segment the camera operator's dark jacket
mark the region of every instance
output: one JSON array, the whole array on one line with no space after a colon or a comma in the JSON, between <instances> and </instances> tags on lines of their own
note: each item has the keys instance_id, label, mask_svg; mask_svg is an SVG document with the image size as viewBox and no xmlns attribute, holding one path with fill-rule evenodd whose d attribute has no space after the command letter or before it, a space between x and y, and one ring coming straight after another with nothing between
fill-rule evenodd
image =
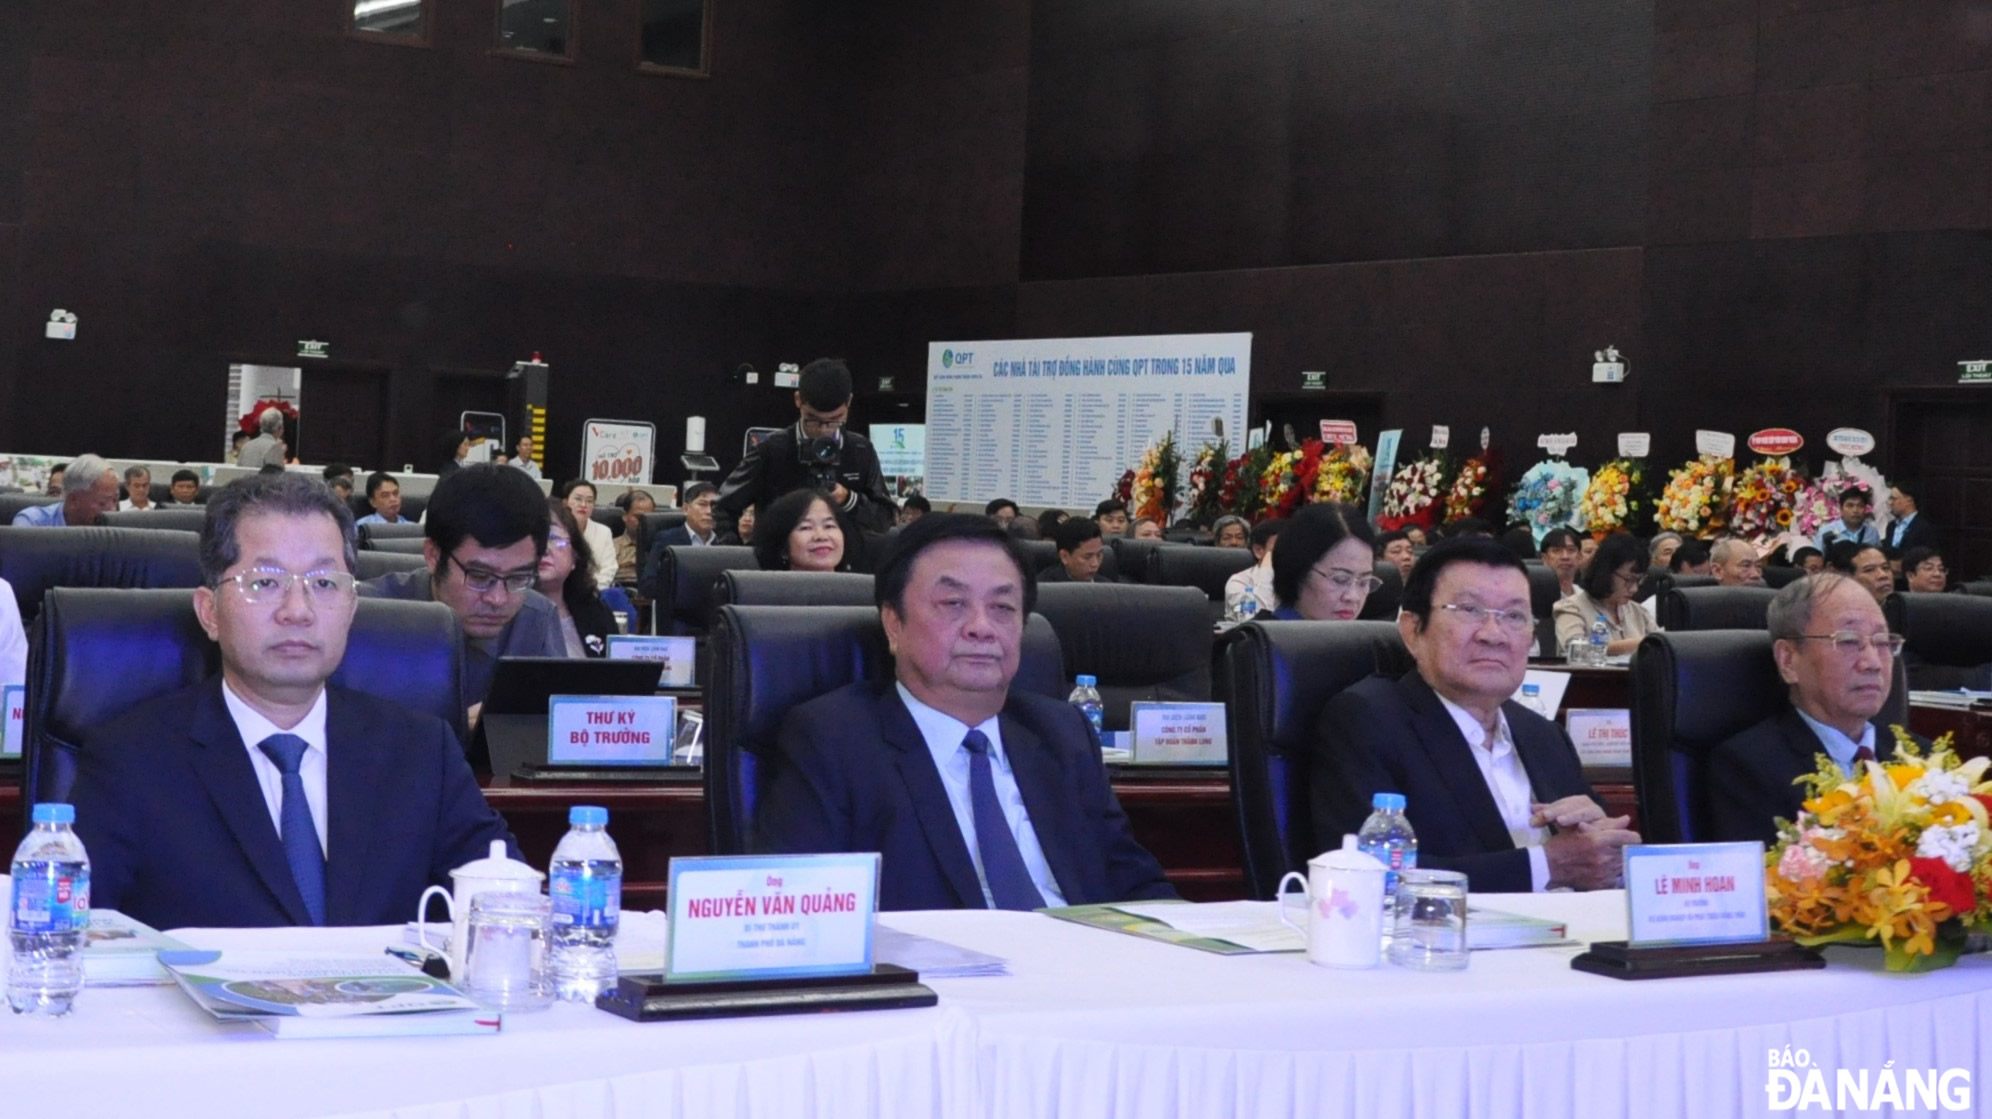
<instances>
[{"instance_id":1,"label":"camera operator's dark jacket","mask_svg":"<svg viewBox=\"0 0 1992 1119\"><path fill-rule=\"evenodd\" d=\"M806 441L800 441L796 424L772 434L746 455L723 483L715 502L715 530L722 535L733 532L740 515L750 504L764 509L768 503L792 491L816 486L813 468L801 457ZM847 428L842 434L841 462L835 469L836 477L851 494L843 510L859 529L879 533L887 532L896 520L896 508L887 489L875 451L866 437Z\"/></svg>"}]
</instances>

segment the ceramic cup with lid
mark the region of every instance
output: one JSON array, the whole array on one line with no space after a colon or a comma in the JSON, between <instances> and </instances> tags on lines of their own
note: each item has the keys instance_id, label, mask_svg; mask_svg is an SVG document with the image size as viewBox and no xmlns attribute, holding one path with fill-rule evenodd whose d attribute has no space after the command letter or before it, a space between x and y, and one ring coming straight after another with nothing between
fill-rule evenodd
<instances>
[{"instance_id":1,"label":"ceramic cup with lid","mask_svg":"<svg viewBox=\"0 0 1992 1119\"><path fill-rule=\"evenodd\" d=\"M1322 853L1309 861L1307 878L1291 872L1283 877L1276 892L1282 921L1305 935L1309 960L1316 965L1345 968L1371 968L1380 963L1387 869L1380 861L1358 849L1356 836L1345 834L1342 849ZM1307 904L1306 922L1297 924L1289 915L1287 883L1296 881L1304 887L1298 896Z\"/></svg>"}]
</instances>

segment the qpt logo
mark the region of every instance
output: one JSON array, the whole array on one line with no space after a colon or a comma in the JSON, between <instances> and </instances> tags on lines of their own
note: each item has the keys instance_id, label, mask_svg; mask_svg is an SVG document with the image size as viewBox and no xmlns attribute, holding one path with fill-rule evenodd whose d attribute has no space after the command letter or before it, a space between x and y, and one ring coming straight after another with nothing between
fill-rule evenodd
<instances>
[{"instance_id":1,"label":"qpt logo","mask_svg":"<svg viewBox=\"0 0 1992 1119\"><path fill-rule=\"evenodd\" d=\"M941 358L941 363L944 369L950 369L958 367L967 367L972 365L974 356L972 351L955 351L951 349L944 349Z\"/></svg>"},{"instance_id":2,"label":"qpt logo","mask_svg":"<svg viewBox=\"0 0 1992 1119\"><path fill-rule=\"evenodd\" d=\"M1833 1070L1830 1078L1827 1070L1813 1065L1808 1050L1788 1048L1770 1050L1766 1086L1769 1111L1781 1113L1805 1113L1816 1109L1820 1114L1890 1114L1903 1109L1925 1112L1939 1111L1964 1113L1972 1111L1971 1072L1967 1069L1899 1069L1889 1060L1878 1070Z\"/></svg>"}]
</instances>

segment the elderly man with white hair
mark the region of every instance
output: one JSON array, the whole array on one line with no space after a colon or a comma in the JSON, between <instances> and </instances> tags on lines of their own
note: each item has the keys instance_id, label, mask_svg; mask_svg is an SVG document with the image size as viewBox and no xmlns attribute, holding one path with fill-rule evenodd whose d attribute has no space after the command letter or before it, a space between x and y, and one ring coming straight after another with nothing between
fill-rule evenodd
<instances>
[{"instance_id":1,"label":"elderly man with white hair","mask_svg":"<svg viewBox=\"0 0 1992 1119\"><path fill-rule=\"evenodd\" d=\"M1765 584L1761 560L1754 545L1742 539L1726 538L1716 543L1711 552L1711 570L1720 586L1761 586Z\"/></svg>"},{"instance_id":2,"label":"elderly man with white hair","mask_svg":"<svg viewBox=\"0 0 1992 1119\"><path fill-rule=\"evenodd\" d=\"M31 507L21 510L13 519L13 525L52 527L92 525L99 514L116 510L119 502L119 476L111 464L96 454L84 454L70 463L65 474L63 500L58 503Z\"/></svg>"},{"instance_id":3,"label":"elderly man with white hair","mask_svg":"<svg viewBox=\"0 0 1992 1119\"><path fill-rule=\"evenodd\" d=\"M284 415L273 407L264 410L257 418L258 434L243 446L236 460L238 466L259 470L270 464L282 469L286 462L287 450L282 438L284 430Z\"/></svg>"}]
</instances>

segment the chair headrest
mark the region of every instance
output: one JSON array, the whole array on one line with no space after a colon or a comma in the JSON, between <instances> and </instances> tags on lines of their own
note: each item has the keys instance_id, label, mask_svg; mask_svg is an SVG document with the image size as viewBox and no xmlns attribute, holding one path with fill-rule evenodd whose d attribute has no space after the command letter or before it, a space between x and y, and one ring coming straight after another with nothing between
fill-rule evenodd
<instances>
[{"instance_id":1,"label":"chair headrest","mask_svg":"<svg viewBox=\"0 0 1992 1119\"><path fill-rule=\"evenodd\" d=\"M1905 648L1926 663L1955 667L1973 667L1992 662L1992 598L1963 595L1909 592L1891 596L1900 600Z\"/></svg>"},{"instance_id":2,"label":"chair headrest","mask_svg":"<svg viewBox=\"0 0 1992 1119\"><path fill-rule=\"evenodd\" d=\"M390 524L384 523L359 525L357 529L360 548L371 548L380 541L413 539L418 540L424 538L426 531L425 526L409 521L403 521Z\"/></svg>"},{"instance_id":3,"label":"chair headrest","mask_svg":"<svg viewBox=\"0 0 1992 1119\"><path fill-rule=\"evenodd\" d=\"M1152 540L1140 540L1128 537L1110 537L1107 542L1109 548L1114 554L1120 575L1134 583L1150 583L1155 581L1150 577L1150 560L1155 552L1166 547L1180 546Z\"/></svg>"},{"instance_id":4,"label":"chair headrest","mask_svg":"<svg viewBox=\"0 0 1992 1119\"><path fill-rule=\"evenodd\" d=\"M1116 730L1129 725L1131 704L1141 701L1203 702L1211 699L1211 625L1208 599L1195 588L1099 583L1047 583L1039 588L1036 613L1048 621L1056 635L1068 673L1095 675L1109 725Z\"/></svg>"},{"instance_id":5,"label":"chair headrest","mask_svg":"<svg viewBox=\"0 0 1992 1119\"><path fill-rule=\"evenodd\" d=\"M1148 557L1148 582L1161 586L1194 587L1203 593L1208 601L1223 601L1225 585L1232 575L1253 565L1256 561L1249 549L1207 548L1180 545L1155 548Z\"/></svg>"},{"instance_id":6,"label":"chair headrest","mask_svg":"<svg viewBox=\"0 0 1992 1119\"><path fill-rule=\"evenodd\" d=\"M58 496L50 496L42 494L6 493L0 495L0 527L10 526L14 517L24 509L57 503L63 500Z\"/></svg>"},{"instance_id":7,"label":"chair headrest","mask_svg":"<svg viewBox=\"0 0 1992 1119\"><path fill-rule=\"evenodd\" d=\"M1756 630L1729 629L1651 634L1641 643L1632 665L1634 694L1640 697L1645 734L1699 760L1711 747L1781 710L1788 692L1776 669L1770 636L1760 628Z\"/></svg>"},{"instance_id":8,"label":"chair headrest","mask_svg":"<svg viewBox=\"0 0 1992 1119\"><path fill-rule=\"evenodd\" d=\"M1028 564L1033 572L1043 571L1058 562L1056 544L1052 540L1013 540L1025 556Z\"/></svg>"},{"instance_id":9,"label":"chair headrest","mask_svg":"<svg viewBox=\"0 0 1992 1119\"><path fill-rule=\"evenodd\" d=\"M361 550L356 553L356 577L362 581L371 580L393 572L426 569L426 561L422 555L385 551Z\"/></svg>"},{"instance_id":10,"label":"chair headrest","mask_svg":"<svg viewBox=\"0 0 1992 1119\"><path fill-rule=\"evenodd\" d=\"M626 532L627 526L623 519L622 511L612 505L599 505L591 511L591 520L610 529L612 537L620 537Z\"/></svg>"},{"instance_id":11,"label":"chair headrest","mask_svg":"<svg viewBox=\"0 0 1992 1119\"><path fill-rule=\"evenodd\" d=\"M1373 565L1373 573L1380 581L1379 587L1367 597L1363 608L1358 615L1358 620L1394 622L1400 610L1403 593L1403 581L1402 574L1395 563L1378 560Z\"/></svg>"},{"instance_id":12,"label":"chair headrest","mask_svg":"<svg viewBox=\"0 0 1992 1119\"><path fill-rule=\"evenodd\" d=\"M419 556L423 555L425 538L419 535L412 536L383 537L370 535L367 539L368 550L379 552Z\"/></svg>"},{"instance_id":13,"label":"chair headrest","mask_svg":"<svg viewBox=\"0 0 1992 1119\"><path fill-rule=\"evenodd\" d=\"M205 520L205 508L162 508L152 510L109 511L98 515L95 523L102 527L166 530L198 533L202 530Z\"/></svg>"},{"instance_id":14,"label":"chair headrest","mask_svg":"<svg viewBox=\"0 0 1992 1119\"><path fill-rule=\"evenodd\" d=\"M1554 607L1561 597L1561 588L1555 572L1544 564L1536 561L1525 561L1524 565L1529 579L1532 615L1539 619L1549 617Z\"/></svg>"},{"instance_id":15,"label":"chair headrest","mask_svg":"<svg viewBox=\"0 0 1992 1119\"><path fill-rule=\"evenodd\" d=\"M1262 738L1262 747L1268 755L1305 757L1312 746L1321 709L1337 694L1372 674L1399 676L1415 667L1394 623L1379 621L1254 621L1238 628L1227 639L1227 655L1254 658L1262 692L1255 696L1233 696L1233 702L1253 704L1252 719Z\"/></svg>"},{"instance_id":16,"label":"chair headrest","mask_svg":"<svg viewBox=\"0 0 1992 1119\"><path fill-rule=\"evenodd\" d=\"M667 611L679 633L704 632L711 620L714 588L720 572L730 570L758 569L753 549L745 546L670 546L663 551L658 584L661 608Z\"/></svg>"},{"instance_id":17,"label":"chair headrest","mask_svg":"<svg viewBox=\"0 0 1992 1119\"><path fill-rule=\"evenodd\" d=\"M639 522L642 527L641 531L647 536L652 537L659 533L664 532L683 524L686 519L686 513L681 509L654 512L640 515Z\"/></svg>"},{"instance_id":18,"label":"chair headrest","mask_svg":"<svg viewBox=\"0 0 1992 1119\"><path fill-rule=\"evenodd\" d=\"M874 602L874 583L872 575L835 572L765 572L755 568L721 571L714 592L714 609L728 605L759 606L872 606Z\"/></svg>"},{"instance_id":19,"label":"chair headrest","mask_svg":"<svg viewBox=\"0 0 1992 1119\"><path fill-rule=\"evenodd\" d=\"M1805 572L1800 568L1778 565L1768 565L1761 569L1766 586L1774 590L1781 588L1804 577Z\"/></svg>"},{"instance_id":20,"label":"chair headrest","mask_svg":"<svg viewBox=\"0 0 1992 1119\"><path fill-rule=\"evenodd\" d=\"M45 593L53 587L149 588L193 588L202 582L198 559L198 535L166 530L91 527L45 528L0 526L0 576L12 585L24 622L32 621L41 611Z\"/></svg>"},{"instance_id":21,"label":"chair headrest","mask_svg":"<svg viewBox=\"0 0 1992 1119\"><path fill-rule=\"evenodd\" d=\"M1656 618L1662 627L1670 632L1721 629L1763 630L1767 627L1768 607L1778 592L1770 587L1682 586L1678 584L1663 592L1657 605Z\"/></svg>"}]
</instances>

